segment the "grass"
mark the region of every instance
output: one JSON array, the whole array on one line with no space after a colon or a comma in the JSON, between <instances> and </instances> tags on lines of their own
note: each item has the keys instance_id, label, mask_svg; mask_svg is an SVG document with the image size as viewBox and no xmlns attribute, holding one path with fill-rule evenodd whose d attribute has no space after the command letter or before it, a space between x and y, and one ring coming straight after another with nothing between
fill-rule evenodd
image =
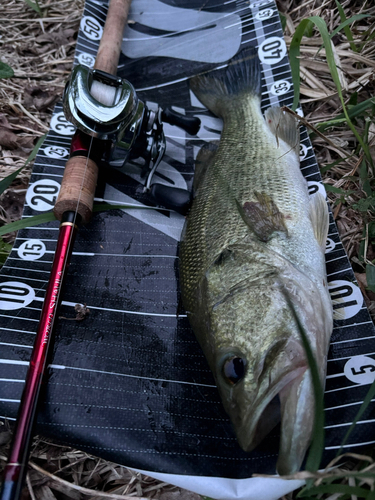
<instances>
[{"instance_id":1,"label":"grass","mask_svg":"<svg viewBox=\"0 0 375 500\"><path fill-rule=\"evenodd\" d=\"M371 240L375 210L374 157L374 115L375 107L373 75L375 66L372 61L374 54L374 8L370 2L341 2L335 1L326 2L314 9L315 1L305 5L294 2L283 3L287 42L289 42L292 72L296 91L294 108L300 98L304 109L306 125L311 129L311 137L337 224L343 241L354 269L361 281L366 302L371 312L375 309L373 292L375 288L374 256ZM298 23L291 20L292 14L298 14Z\"/></svg>"},{"instance_id":2,"label":"grass","mask_svg":"<svg viewBox=\"0 0 375 500\"><path fill-rule=\"evenodd\" d=\"M283 14L286 41L289 46L296 94L295 108L299 99L304 110L306 123L310 128L312 140L339 231L371 312L375 313L375 253L373 246L375 239L375 182L373 157L375 149L375 100L374 96L375 8L370 2L326 0L322 2L289 0L280 0L278 5ZM72 498L80 498L77 494L97 496L97 489L104 489L118 495L157 497L163 492L177 492L176 488L164 486L149 478L133 473L122 467L97 459L81 452L36 438L32 459L33 469L29 477L29 489L41 493L41 485L48 479L53 491L59 491ZM338 462L331 463L325 470L318 473L323 435L319 433L311 448L308 469L295 476L309 480L307 487L293 496L315 499L359 498L374 499L375 465L372 456L353 454L342 454L340 463L345 462L345 467L336 468ZM12 64L9 58L0 63L0 90L11 104L2 103L2 111L16 118L17 100L5 77L15 72L22 84L22 75L37 77L33 68L26 70L23 64ZM13 172L0 183L0 191L9 189L11 182L25 171L21 160L11 153ZM353 427L360 418L366 404L375 396L375 386L371 385L366 399L353 422ZM25 0L38 18L45 9L36 2ZM12 245L0 240L0 263ZM76 14L77 26L81 15L75 3L70 1L71 12ZM51 67L46 58L44 72L51 72ZM48 116L37 116L48 124ZM54 55L64 61L64 53ZM75 482L75 489L69 488L69 482ZM55 80L53 72L48 84ZM43 498L49 493L44 489ZM58 89L64 86L59 81Z\"/></svg>"},{"instance_id":3,"label":"grass","mask_svg":"<svg viewBox=\"0 0 375 500\"><path fill-rule=\"evenodd\" d=\"M365 290L367 302L371 305L372 294L375 290L375 261L371 246L375 236L375 195L373 150L374 136L370 131L374 130L374 120L375 100L370 96L373 89L361 84L356 86L349 83L349 67L365 72L369 69L364 60L353 62L352 54L375 54L369 47L375 35L374 27L375 11L368 2L363 3L358 14L349 16L353 3L346 2L342 4L335 0L335 9L332 2L325 2L327 10L324 14L324 3L318 15L309 15L298 23L290 37L290 54L292 71L296 92L293 109L297 107L298 101L313 103L320 111L327 110L316 120L316 109L306 114L306 124L310 127L313 144L319 152L324 147L329 148L329 154L324 153L329 161L320 161L321 170L329 197L333 206L337 222L351 211L357 224L350 255L354 269L360 274L365 274L367 280ZM339 460L345 464L345 459L355 460L349 464L356 470L330 469L331 464L322 472L318 473L319 445L322 439L323 428L318 432L311 446L309 460L315 446L317 449L314 474L305 476L308 484L295 496L310 499L362 498L371 499L375 498L374 482L375 478L375 466L371 456L342 455ZM324 80L329 70L330 82L328 89L318 88L319 92L314 92L316 79L310 78L309 70L303 71L308 65L322 69L322 56L324 56ZM370 387L366 397L343 441L344 445L353 429L375 394L375 383ZM333 27L332 17L339 23L338 27L329 32L328 22ZM344 148L337 140L341 135L349 142ZM299 59L304 52L308 52L310 60ZM338 34L341 43L331 43ZM360 21L367 23L365 28L361 26ZM347 53L339 49L343 44ZM355 88L355 92L350 92L350 86ZM313 467L305 467L311 472ZM307 83L308 87L300 88Z\"/></svg>"}]
</instances>

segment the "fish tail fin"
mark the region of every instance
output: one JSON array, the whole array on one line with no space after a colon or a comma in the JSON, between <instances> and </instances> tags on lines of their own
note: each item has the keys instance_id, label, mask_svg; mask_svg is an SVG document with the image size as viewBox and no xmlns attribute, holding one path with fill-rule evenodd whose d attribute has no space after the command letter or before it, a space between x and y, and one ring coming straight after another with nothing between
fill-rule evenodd
<instances>
[{"instance_id":1,"label":"fish tail fin","mask_svg":"<svg viewBox=\"0 0 375 500\"><path fill-rule=\"evenodd\" d=\"M201 102L216 115L221 117L225 114L226 110L233 108L233 99L240 97L256 98L260 101L260 62L255 47L250 47L240 51L237 55L233 57L225 68L216 69L206 73L195 76L190 81L190 88Z\"/></svg>"},{"instance_id":2,"label":"fish tail fin","mask_svg":"<svg viewBox=\"0 0 375 500\"><path fill-rule=\"evenodd\" d=\"M300 142L298 122L295 117L290 114L283 111L280 107L275 106L267 109L265 113L265 120L268 127L277 138L286 142L295 152L299 157L299 150Z\"/></svg>"}]
</instances>

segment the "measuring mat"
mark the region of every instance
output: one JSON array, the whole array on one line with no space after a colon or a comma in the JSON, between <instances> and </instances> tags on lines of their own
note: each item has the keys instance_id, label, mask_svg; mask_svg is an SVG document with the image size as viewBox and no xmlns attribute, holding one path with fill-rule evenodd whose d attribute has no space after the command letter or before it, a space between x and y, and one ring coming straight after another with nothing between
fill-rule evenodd
<instances>
[{"instance_id":1,"label":"measuring mat","mask_svg":"<svg viewBox=\"0 0 375 500\"><path fill-rule=\"evenodd\" d=\"M184 222L183 215L156 206L143 189L142 165L135 160L121 169L101 167L95 203L126 204L128 208L96 212L90 224L81 228L73 250L36 430L61 442L214 498L275 499L300 485L300 481L250 478L253 473L274 474L279 444L279 427L275 428L252 453L244 453L238 445L206 361L191 329L181 303L178 279L178 246ZM200 117L203 126L195 137L173 125L164 124L167 150L153 181L184 189L192 189L194 161L202 145L219 139L222 122L207 111L189 90L188 79L201 72L223 66L244 47L257 47L262 66L262 111L273 105L293 105L293 89L287 51L275 2L271 1L250 2L239 0L132 0L117 74L133 83L140 98L150 109L171 106L183 115ZM326 255L329 286L335 309L335 321L329 354L325 397L326 439L323 466L335 456L375 376L374 328L331 216ZM56 244L59 222L53 222L20 230L13 249L0 274L0 417L15 420ZM36 158L24 209L24 219L51 210L57 198L74 129L58 105L54 111L49 132ZM106 16L108 1L88 0L82 17L74 63L93 66ZM375 443L375 405L372 401L343 449L361 453L366 445ZM301 167L311 193L325 192L306 128L301 127ZM90 310L81 321L77 318L76 303Z\"/></svg>"}]
</instances>

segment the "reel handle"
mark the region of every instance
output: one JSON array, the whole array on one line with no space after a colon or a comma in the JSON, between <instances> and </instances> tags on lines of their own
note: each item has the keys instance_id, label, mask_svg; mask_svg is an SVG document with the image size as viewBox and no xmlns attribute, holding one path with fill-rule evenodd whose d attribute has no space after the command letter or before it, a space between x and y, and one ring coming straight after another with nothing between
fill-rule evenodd
<instances>
[{"instance_id":1,"label":"reel handle","mask_svg":"<svg viewBox=\"0 0 375 500\"><path fill-rule=\"evenodd\" d=\"M195 117L189 117L175 111L168 107L162 111L161 116L162 121L179 127L186 131L189 135L193 135L193 136L197 134L200 128L201 122L199 118Z\"/></svg>"},{"instance_id":2,"label":"reel handle","mask_svg":"<svg viewBox=\"0 0 375 500\"><path fill-rule=\"evenodd\" d=\"M179 188L171 187L161 184L156 183L151 185L150 193L153 198L155 202L168 209L172 209L181 214L186 215L190 207L192 200L192 194L187 190Z\"/></svg>"},{"instance_id":3,"label":"reel handle","mask_svg":"<svg viewBox=\"0 0 375 500\"><path fill-rule=\"evenodd\" d=\"M70 158L66 165L58 198L53 211L57 219L61 221L62 216L64 212L69 211L77 212L82 218L82 223L87 223L91 219L94 196L98 177L98 168L96 162L89 157L76 155ZM110 0L107 16L95 63L94 68L111 74L116 75L118 62L120 56L123 33L127 19L130 6L131 0Z\"/></svg>"}]
</instances>

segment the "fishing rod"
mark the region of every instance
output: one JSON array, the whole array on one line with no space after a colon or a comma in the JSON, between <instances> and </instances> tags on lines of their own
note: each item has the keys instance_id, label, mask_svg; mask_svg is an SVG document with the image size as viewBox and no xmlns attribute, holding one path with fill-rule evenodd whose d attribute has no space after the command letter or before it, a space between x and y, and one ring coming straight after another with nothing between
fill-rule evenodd
<instances>
[{"instance_id":1,"label":"fishing rod","mask_svg":"<svg viewBox=\"0 0 375 500\"><path fill-rule=\"evenodd\" d=\"M88 222L91 216L94 196L98 174L98 167L89 154L91 147L80 150L76 138L73 142L71 155L66 165L59 195L54 212L56 216L61 222L57 244L34 344L16 421L9 457L4 471L1 500L19 500L26 475L30 446L37 410L38 401L53 329L57 318L59 301L63 284L79 223ZM95 64L96 68L116 74L121 47L122 36L130 5L130 0L111 0L105 25ZM82 138L84 143L88 142Z\"/></svg>"},{"instance_id":2,"label":"fishing rod","mask_svg":"<svg viewBox=\"0 0 375 500\"><path fill-rule=\"evenodd\" d=\"M104 163L112 165L121 170L129 159L143 158L144 165L145 187L155 201L183 213L190 204L190 192L156 183L152 184L152 179L163 156L166 142L163 131L163 121L179 126L193 136L198 132L200 124L198 119L183 116L170 109L152 111L139 99L131 83L116 76L123 34L129 11L131 0L110 0L106 21L93 70L81 65L76 66L65 89L63 98L64 114L78 128L72 140L69 160L66 164L58 198L54 208L54 214L61 223L53 262L23 391L17 417L8 461L5 467L0 500L19 500L25 479L32 436L37 413L38 401L54 327L56 322L63 284L79 225L88 223L91 219L99 166Z\"/></svg>"}]
</instances>

